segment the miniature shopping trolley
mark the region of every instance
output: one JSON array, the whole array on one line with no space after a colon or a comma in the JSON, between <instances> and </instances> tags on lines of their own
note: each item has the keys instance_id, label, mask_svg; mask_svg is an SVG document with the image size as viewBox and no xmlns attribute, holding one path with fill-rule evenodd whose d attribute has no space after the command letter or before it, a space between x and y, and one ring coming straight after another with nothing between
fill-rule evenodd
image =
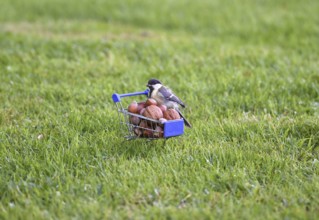
<instances>
[{"instance_id":1,"label":"miniature shopping trolley","mask_svg":"<svg viewBox=\"0 0 319 220\"><path fill-rule=\"evenodd\" d=\"M128 97L145 95L147 96L149 92L148 88L147 90L140 92L129 93L123 94L113 93L112 98L118 112L118 116L120 125L120 130L122 134L126 139L130 140L138 138L145 138L150 140L163 138L166 139L182 135L184 132L184 119L179 119L166 121L156 120L149 118L145 117L142 115L129 112L123 99L124 97Z\"/></svg>"}]
</instances>

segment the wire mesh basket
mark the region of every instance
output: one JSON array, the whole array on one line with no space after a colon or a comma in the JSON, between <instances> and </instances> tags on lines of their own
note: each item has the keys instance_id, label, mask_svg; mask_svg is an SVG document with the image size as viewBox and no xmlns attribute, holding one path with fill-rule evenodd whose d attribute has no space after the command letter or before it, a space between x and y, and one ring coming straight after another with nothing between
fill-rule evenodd
<instances>
[{"instance_id":1,"label":"wire mesh basket","mask_svg":"<svg viewBox=\"0 0 319 220\"><path fill-rule=\"evenodd\" d=\"M182 135L184 132L184 119L178 119L174 120L166 121L155 120L150 118L145 117L142 115L136 114L129 112L127 108L123 107L126 105L122 103L122 98L127 97L146 95L147 96L149 92L148 88L147 90L140 92L129 93L123 94L114 93L112 96L113 101L115 104L118 114L119 121L120 125L120 130L122 134L126 139L130 140L138 138L157 139L163 138L165 139Z\"/></svg>"}]
</instances>

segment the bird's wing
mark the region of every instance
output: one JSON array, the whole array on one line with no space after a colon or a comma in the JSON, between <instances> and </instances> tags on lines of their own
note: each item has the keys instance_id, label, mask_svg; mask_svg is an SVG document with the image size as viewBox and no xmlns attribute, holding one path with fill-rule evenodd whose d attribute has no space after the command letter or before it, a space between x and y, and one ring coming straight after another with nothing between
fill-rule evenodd
<instances>
[{"instance_id":1,"label":"bird's wing","mask_svg":"<svg viewBox=\"0 0 319 220\"><path fill-rule=\"evenodd\" d=\"M170 89L164 86L162 86L159 90L159 91L163 96L166 100L172 101L177 103L181 105L183 107L185 107L185 104L175 95L174 95Z\"/></svg>"}]
</instances>

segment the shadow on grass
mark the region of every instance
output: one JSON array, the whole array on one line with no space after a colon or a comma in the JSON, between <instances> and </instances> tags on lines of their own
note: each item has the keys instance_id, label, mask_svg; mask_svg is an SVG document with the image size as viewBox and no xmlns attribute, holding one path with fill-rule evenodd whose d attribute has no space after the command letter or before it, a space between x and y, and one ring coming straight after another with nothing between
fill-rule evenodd
<instances>
[{"instance_id":1,"label":"shadow on grass","mask_svg":"<svg viewBox=\"0 0 319 220\"><path fill-rule=\"evenodd\" d=\"M110 154L114 156L115 157L120 157L128 159L149 158L156 156L158 157L159 156L166 153L170 147L169 148L170 142L171 140L165 140L163 139L157 140L137 139L135 140L117 140L118 144L111 149L108 153L110 156Z\"/></svg>"}]
</instances>

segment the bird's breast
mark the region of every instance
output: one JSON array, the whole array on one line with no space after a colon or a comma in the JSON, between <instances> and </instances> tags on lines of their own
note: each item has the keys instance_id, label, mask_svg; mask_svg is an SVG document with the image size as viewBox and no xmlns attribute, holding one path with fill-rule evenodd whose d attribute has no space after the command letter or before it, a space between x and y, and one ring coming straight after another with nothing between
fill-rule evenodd
<instances>
[{"instance_id":1,"label":"bird's breast","mask_svg":"<svg viewBox=\"0 0 319 220\"><path fill-rule=\"evenodd\" d=\"M163 96L157 91L154 91L151 96L151 98L155 99L159 105L163 105L165 101Z\"/></svg>"}]
</instances>

